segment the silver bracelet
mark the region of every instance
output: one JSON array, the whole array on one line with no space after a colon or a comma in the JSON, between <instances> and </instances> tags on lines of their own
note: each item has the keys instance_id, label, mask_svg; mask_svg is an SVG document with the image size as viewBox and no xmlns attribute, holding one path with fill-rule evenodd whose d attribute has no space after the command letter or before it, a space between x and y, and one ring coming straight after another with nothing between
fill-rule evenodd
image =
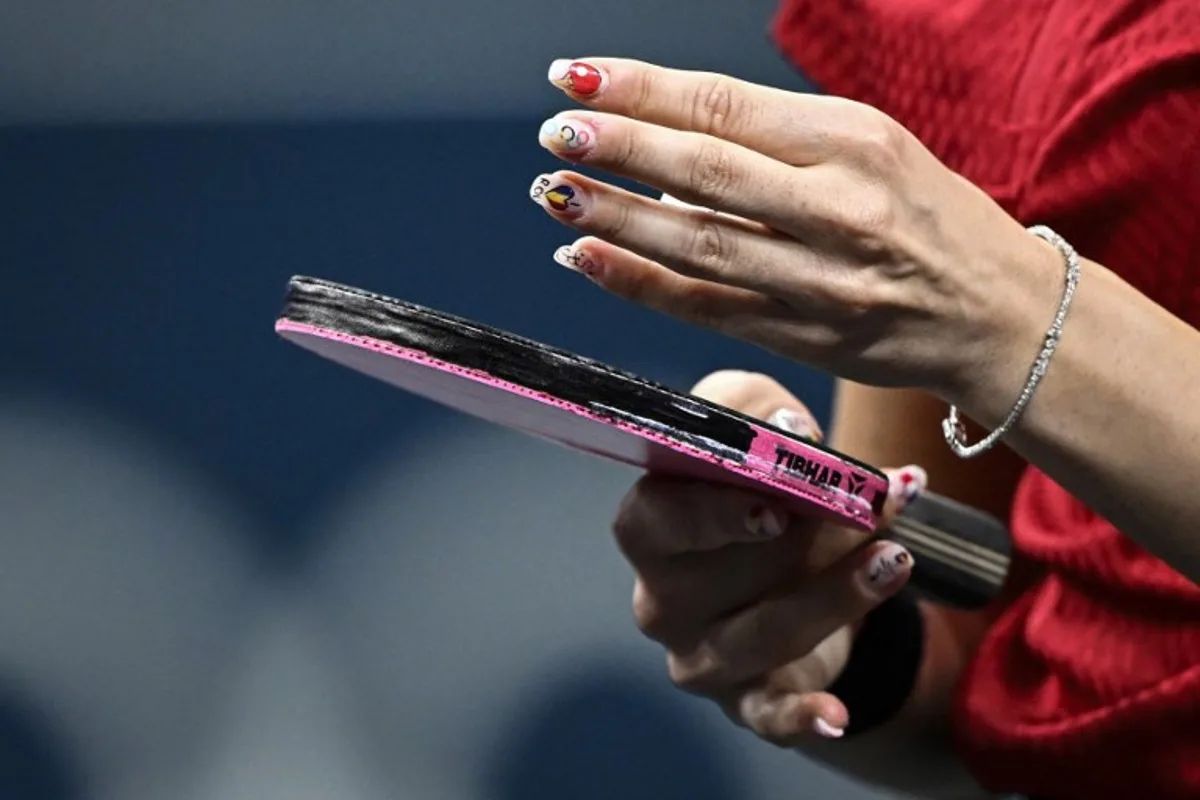
<instances>
[{"instance_id":1,"label":"silver bracelet","mask_svg":"<svg viewBox=\"0 0 1200 800\"><path fill-rule=\"evenodd\" d=\"M1028 378L1015 404L1000 425L980 441L972 445L966 445L966 431L960 419L957 407L951 404L947 418L941 423L944 437L951 450L958 456L965 459L977 456L992 448L1017 422L1047 371L1049 363L1056 350L1061 337L1065 321L1080 280L1080 259L1074 248L1058 234L1046 226L1029 227L1028 232L1052 244L1062 256L1066 266L1065 286L1053 323L1045 335L1042 348L1032 367Z\"/></svg>"}]
</instances>

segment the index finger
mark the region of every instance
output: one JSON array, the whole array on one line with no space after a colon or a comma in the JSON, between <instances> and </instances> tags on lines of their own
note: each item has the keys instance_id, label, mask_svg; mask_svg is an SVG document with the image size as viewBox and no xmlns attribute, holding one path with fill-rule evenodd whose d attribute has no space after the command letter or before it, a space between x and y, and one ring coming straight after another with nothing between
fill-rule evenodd
<instances>
[{"instance_id":1,"label":"index finger","mask_svg":"<svg viewBox=\"0 0 1200 800\"><path fill-rule=\"evenodd\" d=\"M578 60L560 59L553 62L547 76L553 84L589 107L680 130L699 132L739 144L797 167L830 160L865 121L869 108L841 98L796 93L752 83L720 74L671 69L635 60L591 57Z\"/></svg>"}]
</instances>

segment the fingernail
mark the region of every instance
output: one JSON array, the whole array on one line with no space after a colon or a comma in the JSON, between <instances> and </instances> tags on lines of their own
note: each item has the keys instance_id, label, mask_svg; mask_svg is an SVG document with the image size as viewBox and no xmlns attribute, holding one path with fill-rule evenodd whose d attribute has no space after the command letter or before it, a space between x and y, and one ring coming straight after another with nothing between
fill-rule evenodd
<instances>
[{"instance_id":1,"label":"fingernail","mask_svg":"<svg viewBox=\"0 0 1200 800\"><path fill-rule=\"evenodd\" d=\"M573 118L556 118L545 120L539 131L539 142L548 149L558 154L577 159L595 147L596 132L589 123Z\"/></svg>"},{"instance_id":2,"label":"fingernail","mask_svg":"<svg viewBox=\"0 0 1200 800\"><path fill-rule=\"evenodd\" d=\"M562 266L585 275L594 280L598 280L601 273L601 264L596 260L574 245L565 245L558 248L553 255L554 261Z\"/></svg>"},{"instance_id":3,"label":"fingernail","mask_svg":"<svg viewBox=\"0 0 1200 800\"><path fill-rule=\"evenodd\" d=\"M816 441L820 441L822 434L815 420L811 415L788 408L780 408L768 418L768 423L786 432Z\"/></svg>"},{"instance_id":4,"label":"fingernail","mask_svg":"<svg viewBox=\"0 0 1200 800\"><path fill-rule=\"evenodd\" d=\"M570 182L551 175L543 174L534 181L530 189L530 198L549 211L571 217L578 217L586 211L588 198L582 189Z\"/></svg>"},{"instance_id":5,"label":"fingernail","mask_svg":"<svg viewBox=\"0 0 1200 800\"><path fill-rule=\"evenodd\" d=\"M865 583L870 590L877 594L885 594L892 588L904 582L911 570L913 562L911 554L903 547L893 542L889 542L876 552L861 571Z\"/></svg>"},{"instance_id":6,"label":"fingernail","mask_svg":"<svg viewBox=\"0 0 1200 800\"><path fill-rule=\"evenodd\" d=\"M897 512L905 508L923 494L927 488L928 478L926 471L918 465L909 465L902 468L893 470L886 470L889 480L889 495L897 505Z\"/></svg>"},{"instance_id":7,"label":"fingernail","mask_svg":"<svg viewBox=\"0 0 1200 800\"><path fill-rule=\"evenodd\" d=\"M819 717L815 717L813 721L813 729L820 735L827 738L841 738L844 734L844 729L832 725Z\"/></svg>"},{"instance_id":8,"label":"fingernail","mask_svg":"<svg viewBox=\"0 0 1200 800\"><path fill-rule=\"evenodd\" d=\"M558 59L551 63L548 73L548 80L559 88L581 97L589 97L598 93L604 88L607 82L607 76L603 71L592 65L582 61L574 61L567 59Z\"/></svg>"},{"instance_id":9,"label":"fingernail","mask_svg":"<svg viewBox=\"0 0 1200 800\"><path fill-rule=\"evenodd\" d=\"M765 538L772 538L782 535L786 528L787 520L785 516L765 506L760 506L751 511L748 515L746 521L746 526L750 532Z\"/></svg>"}]
</instances>

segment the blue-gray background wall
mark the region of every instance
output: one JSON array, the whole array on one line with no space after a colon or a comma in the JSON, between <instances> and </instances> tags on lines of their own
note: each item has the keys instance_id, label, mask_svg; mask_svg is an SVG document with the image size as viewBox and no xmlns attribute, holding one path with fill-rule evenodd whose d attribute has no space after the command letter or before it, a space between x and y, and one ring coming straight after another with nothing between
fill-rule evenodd
<instances>
[{"instance_id":1,"label":"blue-gray background wall","mask_svg":"<svg viewBox=\"0 0 1200 800\"><path fill-rule=\"evenodd\" d=\"M548 259L570 236L525 199L530 179L555 164L535 143L538 123L565 103L543 80L551 58L590 52L625 55L804 88L766 42L771 2L624 0L602 4L382 2L302 3L0 0L0 623L0 798L498 798L769 798L866 796L835 777L733 729L715 709L671 690L657 649L639 639L629 619L630 576L609 541L606 522L634 474L434 408L285 345L271 333L285 280L295 272L327 277L464 314L685 387L707 371L730 366L774 372L825 414L828 381L757 350L618 303Z\"/></svg>"}]
</instances>

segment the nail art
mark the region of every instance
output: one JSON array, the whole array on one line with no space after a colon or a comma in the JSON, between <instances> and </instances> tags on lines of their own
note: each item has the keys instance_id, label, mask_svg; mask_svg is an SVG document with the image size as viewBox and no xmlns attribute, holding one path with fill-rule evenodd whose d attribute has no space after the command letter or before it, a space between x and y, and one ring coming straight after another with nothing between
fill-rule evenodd
<instances>
[{"instance_id":1,"label":"nail art","mask_svg":"<svg viewBox=\"0 0 1200 800\"><path fill-rule=\"evenodd\" d=\"M584 211L586 196L581 189L563 180L556 180L552 175L540 175L533 183L530 190L530 198L549 210L572 217L580 216Z\"/></svg>"},{"instance_id":2,"label":"nail art","mask_svg":"<svg viewBox=\"0 0 1200 800\"><path fill-rule=\"evenodd\" d=\"M909 465L897 470L891 470L887 472L889 479L889 494L899 505L901 509L906 507L920 496L926 490L928 479L926 471L919 466Z\"/></svg>"},{"instance_id":3,"label":"nail art","mask_svg":"<svg viewBox=\"0 0 1200 800\"><path fill-rule=\"evenodd\" d=\"M553 255L554 261L562 266L585 275L594 280L598 280L601 273L601 264L573 245L565 245L558 248Z\"/></svg>"},{"instance_id":4,"label":"nail art","mask_svg":"<svg viewBox=\"0 0 1200 800\"><path fill-rule=\"evenodd\" d=\"M786 517L766 507L757 507L748 514L746 520L746 527L753 533L768 538L772 538L782 535L786 528Z\"/></svg>"},{"instance_id":5,"label":"nail art","mask_svg":"<svg viewBox=\"0 0 1200 800\"><path fill-rule=\"evenodd\" d=\"M909 552L900 545L894 543L890 543L875 554L867 564L863 572L867 583L870 588L882 592L908 574L911 569L913 559Z\"/></svg>"},{"instance_id":6,"label":"nail art","mask_svg":"<svg viewBox=\"0 0 1200 800\"><path fill-rule=\"evenodd\" d=\"M844 734L844 729L832 725L819 717L815 717L813 721L813 729L820 735L827 738L841 738Z\"/></svg>"},{"instance_id":7,"label":"nail art","mask_svg":"<svg viewBox=\"0 0 1200 800\"><path fill-rule=\"evenodd\" d=\"M605 75L596 67L581 61L572 61L565 59L558 59L551 64L548 74L548 78L553 84L578 96L587 97L596 94L605 86Z\"/></svg>"},{"instance_id":8,"label":"nail art","mask_svg":"<svg viewBox=\"0 0 1200 800\"><path fill-rule=\"evenodd\" d=\"M789 408L780 408L767 419L768 423L775 427L787 432L816 441L821 441L821 433L814 420L811 416Z\"/></svg>"},{"instance_id":9,"label":"nail art","mask_svg":"<svg viewBox=\"0 0 1200 800\"><path fill-rule=\"evenodd\" d=\"M584 154L594 146L596 139L596 133L589 124L580 120L551 118L543 123L539 133L539 142L545 147L558 153L578 157Z\"/></svg>"}]
</instances>

